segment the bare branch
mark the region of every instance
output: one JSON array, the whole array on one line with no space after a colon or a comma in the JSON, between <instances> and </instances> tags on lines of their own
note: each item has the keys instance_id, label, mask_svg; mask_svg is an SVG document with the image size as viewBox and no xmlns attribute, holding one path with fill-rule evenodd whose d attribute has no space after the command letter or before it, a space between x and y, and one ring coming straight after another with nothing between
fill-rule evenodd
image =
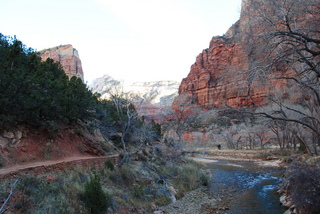
<instances>
[{"instance_id":1,"label":"bare branch","mask_svg":"<svg viewBox=\"0 0 320 214\"><path fill-rule=\"evenodd\" d=\"M6 207L8 202L9 202L11 197L13 193L13 190L17 183L20 179L16 179L13 185L11 186L10 191L10 192L7 198L3 204L0 209L0 214L3 214L4 213L13 206L13 205Z\"/></svg>"}]
</instances>

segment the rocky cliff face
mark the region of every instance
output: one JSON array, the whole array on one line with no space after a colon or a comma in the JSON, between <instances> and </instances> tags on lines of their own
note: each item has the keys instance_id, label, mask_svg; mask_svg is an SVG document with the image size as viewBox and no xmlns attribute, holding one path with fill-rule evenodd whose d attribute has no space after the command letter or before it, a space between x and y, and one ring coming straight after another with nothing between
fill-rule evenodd
<instances>
[{"instance_id":1,"label":"rocky cliff face","mask_svg":"<svg viewBox=\"0 0 320 214\"><path fill-rule=\"evenodd\" d=\"M108 91L113 87L121 87L126 92L130 92L134 96L138 96L139 98L144 100L140 108L139 107L140 114L145 116L146 118L153 119L158 122L163 121L167 112L171 109L172 102L178 94L179 82L171 81L142 82L137 82L129 84L118 81L107 75L104 75L103 77L95 79L90 85L90 87L94 93L97 92L101 94L103 98L108 98Z\"/></svg>"},{"instance_id":2,"label":"rocky cliff face","mask_svg":"<svg viewBox=\"0 0 320 214\"><path fill-rule=\"evenodd\" d=\"M256 105L265 105L268 101L267 99L271 90L281 88L286 82L276 81L266 84L254 84L249 87L250 82L249 70L253 67L255 62L259 61L263 57L262 53L248 48L252 43L247 33L258 29L250 29L250 23L254 21L250 16L246 16L251 8L252 0L243 0L240 19L228 30L224 36L213 37L208 48L204 50L197 56L196 61L191 67L190 71L187 77L182 80L179 89L179 96L188 96L190 103L199 105L205 108L223 108L229 106L235 108L239 108L252 107ZM178 104L176 99L173 107Z\"/></svg>"},{"instance_id":3,"label":"rocky cliff face","mask_svg":"<svg viewBox=\"0 0 320 214\"><path fill-rule=\"evenodd\" d=\"M52 58L55 62L60 62L64 70L70 79L73 75L74 76L78 77L84 80L84 76L81 63L78 52L72 45L61 45L59 46L47 49L41 50L39 53L43 61L44 61L48 58Z\"/></svg>"}]
</instances>

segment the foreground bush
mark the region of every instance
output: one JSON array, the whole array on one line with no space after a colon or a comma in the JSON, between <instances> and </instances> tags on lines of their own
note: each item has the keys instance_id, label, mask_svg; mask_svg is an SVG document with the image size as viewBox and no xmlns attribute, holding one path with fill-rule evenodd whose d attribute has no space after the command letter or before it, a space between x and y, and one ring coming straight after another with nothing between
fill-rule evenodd
<instances>
[{"instance_id":1,"label":"foreground bush","mask_svg":"<svg viewBox=\"0 0 320 214\"><path fill-rule=\"evenodd\" d=\"M85 203L88 208L89 208L91 213L94 214L100 214L106 213L106 209L108 204L108 199L106 194L102 189L100 178L96 171L93 171L93 173L90 177L90 178L85 185L85 193L84 191Z\"/></svg>"},{"instance_id":2,"label":"foreground bush","mask_svg":"<svg viewBox=\"0 0 320 214\"><path fill-rule=\"evenodd\" d=\"M320 168L319 164L313 163L314 164L307 163L303 161L294 162L286 172L284 177L280 191L286 195L290 196L292 202L295 206L297 213L302 214L310 214L319 213L320 207Z\"/></svg>"}]
</instances>

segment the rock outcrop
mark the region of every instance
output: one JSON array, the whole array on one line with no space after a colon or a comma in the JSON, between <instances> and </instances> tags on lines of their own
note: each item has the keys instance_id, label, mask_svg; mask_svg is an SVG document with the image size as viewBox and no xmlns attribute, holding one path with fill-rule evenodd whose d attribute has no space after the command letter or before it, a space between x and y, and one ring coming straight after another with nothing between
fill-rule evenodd
<instances>
[{"instance_id":1,"label":"rock outcrop","mask_svg":"<svg viewBox=\"0 0 320 214\"><path fill-rule=\"evenodd\" d=\"M62 45L55 47L39 51L40 56L44 62L47 58L51 58L56 62L60 62L65 72L70 79L73 75L74 76L78 77L84 80L84 76L81 63L78 52L73 46L68 44L69 45Z\"/></svg>"},{"instance_id":2,"label":"rock outcrop","mask_svg":"<svg viewBox=\"0 0 320 214\"><path fill-rule=\"evenodd\" d=\"M252 20L250 16L246 16L251 8L252 0L243 0L240 19L227 31L225 35L213 37L208 48L204 50L197 56L196 61L191 67L190 71L187 77L182 80L179 89L179 96L187 96L190 104L196 104L206 108L224 108L228 106L234 108L244 108L267 104L270 91L281 88L288 83L282 81L275 81L264 84L260 83L259 84L250 82L250 74L249 70L253 68L254 64L263 58L263 53L258 51L252 51L249 45L253 45L252 40L248 37L249 33L256 29L250 29ZM176 99L173 106L178 104Z\"/></svg>"},{"instance_id":3,"label":"rock outcrop","mask_svg":"<svg viewBox=\"0 0 320 214\"><path fill-rule=\"evenodd\" d=\"M101 148L101 142L106 142L105 139L99 141L96 136L80 130L82 130L80 126L71 127L67 126L60 126L61 130L54 137L54 134L47 131L42 126L38 129L28 126L19 126L9 131L1 130L0 133L0 168L4 166L9 166L18 163L46 160L50 159L51 160L64 158L72 156L100 156L105 155L105 151ZM80 135L77 131L82 133Z\"/></svg>"}]
</instances>

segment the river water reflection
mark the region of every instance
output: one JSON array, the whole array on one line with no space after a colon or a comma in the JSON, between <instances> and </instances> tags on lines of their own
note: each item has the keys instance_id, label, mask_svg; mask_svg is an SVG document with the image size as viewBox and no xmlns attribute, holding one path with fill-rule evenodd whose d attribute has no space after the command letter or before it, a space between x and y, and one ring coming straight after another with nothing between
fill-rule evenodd
<instances>
[{"instance_id":1,"label":"river water reflection","mask_svg":"<svg viewBox=\"0 0 320 214\"><path fill-rule=\"evenodd\" d=\"M280 205L279 196L276 192L278 185L281 181L281 177L284 172L282 169L274 168L261 167L249 161L231 161L219 161L208 164L208 168L213 171L213 176L211 182L211 192L223 201L228 201L227 205L228 209L219 213L224 214L280 214L284 213L286 209Z\"/></svg>"}]
</instances>

